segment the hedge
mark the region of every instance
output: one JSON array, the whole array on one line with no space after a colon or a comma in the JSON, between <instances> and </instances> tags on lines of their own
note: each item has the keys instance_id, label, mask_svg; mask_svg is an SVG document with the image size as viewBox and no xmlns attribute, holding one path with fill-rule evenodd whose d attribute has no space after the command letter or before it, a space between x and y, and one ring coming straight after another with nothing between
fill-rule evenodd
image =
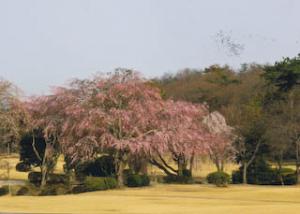
<instances>
[{"instance_id":1,"label":"hedge","mask_svg":"<svg viewBox=\"0 0 300 214\"><path fill-rule=\"evenodd\" d=\"M89 176L85 178L84 183L83 185L87 192L88 191L95 191L102 190L113 189L117 187L118 185L117 181L115 178L109 177L95 177Z\"/></svg>"},{"instance_id":2,"label":"hedge","mask_svg":"<svg viewBox=\"0 0 300 214\"><path fill-rule=\"evenodd\" d=\"M24 162L20 162L16 164L16 171L23 172L28 172L32 169L31 168L30 164Z\"/></svg>"},{"instance_id":3,"label":"hedge","mask_svg":"<svg viewBox=\"0 0 300 214\"><path fill-rule=\"evenodd\" d=\"M5 186L0 187L0 196L7 195L9 192L9 188L6 184Z\"/></svg>"},{"instance_id":4,"label":"hedge","mask_svg":"<svg viewBox=\"0 0 300 214\"><path fill-rule=\"evenodd\" d=\"M163 182L165 183L169 183L186 184L191 184L195 183L194 179L193 178L189 176L184 176L172 175L168 175L164 177L163 178Z\"/></svg>"},{"instance_id":5,"label":"hedge","mask_svg":"<svg viewBox=\"0 0 300 214\"><path fill-rule=\"evenodd\" d=\"M230 175L224 172L218 171L217 172L213 172L207 175L207 182L211 184L215 184L215 185L220 187L223 186L221 187L227 186L230 182Z\"/></svg>"},{"instance_id":6,"label":"hedge","mask_svg":"<svg viewBox=\"0 0 300 214\"><path fill-rule=\"evenodd\" d=\"M58 174L50 173L52 174L48 174L47 183L48 184L67 184L68 182L68 177L66 175L62 174ZM28 175L28 179L30 183L37 185L41 184L42 174L41 172L30 172Z\"/></svg>"},{"instance_id":7,"label":"hedge","mask_svg":"<svg viewBox=\"0 0 300 214\"><path fill-rule=\"evenodd\" d=\"M127 184L128 187L136 187L149 186L150 184L150 179L147 175L131 174L129 175L128 175L126 184Z\"/></svg>"},{"instance_id":8,"label":"hedge","mask_svg":"<svg viewBox=\"0 0 300 214\"><path fill-rule=\"evenodd\" d=\"M88 161L81 163L77 164L75 168L75 174L78 180L82 180L83 181L85 177L89 176L96 177L111 177L115 176L115 169L114 158L110 156L106 155L100 157L93 161Z\"/></svg>"}]
</instances>

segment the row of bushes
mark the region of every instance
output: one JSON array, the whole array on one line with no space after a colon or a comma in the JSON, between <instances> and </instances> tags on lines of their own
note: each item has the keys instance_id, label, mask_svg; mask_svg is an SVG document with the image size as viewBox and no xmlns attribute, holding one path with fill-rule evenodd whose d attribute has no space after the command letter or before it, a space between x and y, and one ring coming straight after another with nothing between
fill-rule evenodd
<instances>
[{"instance_id":1,"label":"row of bushes","mask_svg":"<svg viewBox=\"0 0 300 214\"><path fill-rule=\"evenodd\" d=\"M150 184L150 178L146 175L132 174L128 176L126 181L126 185L129 187L138 187L149 186Z\"/></svg>"},{"instance_id":2,"label":"row of bushes","mask_svg":"<svg viewBox=\"0 0 300 214\"><path fill-rule=\"evenodd\" d=\"M75 186L72 190L71 192L75 194L80 193L94 191L106 190L111 189L117 188L118 184L116 179L112 177L95 177L90 176L86 177L82 185Z\"/></svg>"},{"instance_id":3,"label":"row of bushes","mask_svg":"<svg viewBox=\"0 0 300 214\"><path fill-rule=\"evenodd\" d=\"M297 176L295 170L289 168L273 169L270 164L269 164L262 158L258 158L255 162L248 167L247 172L247 183L251 184L266 185L295 185L297 182ZM232 175L232 183L237 184L244 182L243 181L243 169L242 167L238 170L233 172Z\"/></svg>"},{"instance_id":4,"label":"row of bushes","mask_svg":"<svg viewBox=\"0 0 300 214\"><path fill-rule=\"evenodd\" d=\"M65 188L64 193L76 193L93 191L102 190L112 189L117 187L118 183L115 177L102 177L86 176L83 178L81 178L81 184L72 188L67 189L69 184L68 181L68 177L63 174L48 174L47 185L39 195L56 195L56 189L60 189L64 186ZM129 173L125 173L125 184L129 187L137 187L148 186L150 183L150 178L146 175L142 175ZM28 175L28 182L36 187L40 186L41 180L41 176L42 176L40 172L30 172ZM59 191L62 192L64 191Z\"/></svg>"},{"instance_id":5,"label":"row of bushes","mask_svg":"<svg viewBox=\"0 0 300 214\"><path fill-rule=\"evenodd\" d=\"M191 184L196 183L196 182L192 176L190 171L188 170L184 170L183 174L181 176L175 175L168 175L164 177L162 181L165 183L185 184ZM217 185L218 186L226 186L229 182L230 184L230 175L224 172L213 172L208 175L206 179L208 183Z\"/></svg>"},{"instance_id":6,"label":"row of bushes","mask_svg":"<svg viewBox=\"0 0 300 214\"><path fill-rule=\"evenodd\" d=\"M23 186L16 185L18 186L12 186L11 189L11 194L17 196L25 196L23 195L32 196L39 196L58 195L63 195L72 193L70 187L67 185L59 184L51 185L47 185L42 189L41 189L38 187L29 183Z\"/></svg>"},{"instance_id":7,"label":"row of bushes","mask_svg":"<svg viewBox=\"0 0 300 214\"><path fill-rule=\"evenodd\" d=\"M44 187L42 189L34 184L29 183L23 186L19 186L19 185L11 187L12 192L11 190L12 195L19 196L23 195L36 196L62 195L69 194L75 194L79 193L95 191L112 189L117 188L117 181L115 178L109 177L87 177L81 185L74 186L63 184L52 184L50 185L48 184ZM9 190L8 191L8 186L2 186L4 187L0 187L0 196L8 194Z\"/></svg>"},{"instance_id":8,"label":"row of bushes","mask_svg":"<svg viewBox=\"0 0 300 214\"><path fill-rule=\"evenodd\" d=\"M248 184L269 185L293 185L297 184L297 177L295 173L287 174L286 175L278 173L278 171L277 170L273 170L269 172L262 172L255 175L255 177L249 176L248 177ZM215 173L210 173L207 177L207 182L211 184L214 184L218 186L227 186L227 184L231 183L230 176L230 175L224 172L213 172ZM235 171L232 175L232 183L235 184L241 184L243 181L241 173L239 171Z\"/></svg>"},{"instance_id":9,"label":"row of bushes","mask_svg":"<svg viewBox=\"0 0 300 214\"><path fill-rule=\"evenodd\" d=\"M142 174L138 174L134 173L131 169L125 169L123 172L123 176L124 184L129 187L138 187L149 186L150 184L150 179L148 175Z\"/></svg>"},{"instance_id":10,"label":"row of bushes","mask_svg":"<svg viewBox=\"0 0 300 214\"><path fill-rule=\"evenodd\" d=\"M280 172L277 170L273 169L267 172L261 172L254 175L251 175L251 174L247 176L247 182L248 184L269 185L293 185L297 184L297 176L293 170L289 169L284 169L284 171L287 171L291 173L285 174ZM227 186L227 184L231 183L235 184L239 184L243 183L243 180L242 175L240 171L234 171L232 174L232 180L231 182L230 175L224 172L216 172L210 173L207 177L207 182L211 184L214 184L218 186Z\"/></svg>"},{"instance_id":11,"label":"row of bushes","mask_svg":"<svg viewBox=\"0 0 300 214\"><path fill-rule=\"evenodd\" d=\"M50 173L49 175L48 173L47 184L68 184L68 177L66 175L62 174L58 174ZM30 172L28 175L28 179L30 183L35 185L38 186L40 185L42 179L42 175L41 172Z\"/></svg>"},{"instance_id":12,"label":"row of bushes","mask_svg":"<svg viewBox=\"0 0 300 214\"><path fill-rule=\"evenodd\" d=\"M106 155L104 155L92 161L87 161L82 163L78 163L74 169L75 171L76 178L79 180L83 180L86 176L103 177L112 177L116 175L115 168L114 158L110 156Z\"/></svg>"},{"instance_id":13,"label":"row of bushes","mask_svg":"<svg viewBox=\"0 0 300 214\"><path fill-rule=\"evenodd\" d=\"M31 165L28 163L24 162L20 162L16 164L16 171L23 172L29 172L31 169Z\"/></svg>"},{"instance_id":14,"label":"row of bushes","mask_svg":"<svg viewBox=\"0 0 300 214\"><path fill-rule=\"evenodd\" d=\"M49 174L47 182L48 186L38 193L40 195L51 195L71 193L76 193L92 191L112 189L117 187L117 182L114 176L115 173L113 165L113 159L109 156L102 156L95 161L77 165L75 170L77 179L78 177L83 184L70 188L68 185L68 177L63 174ZM249 184L274 185L281 185L279 184L292 185L297 183L297 177L294 170L286 168L280 170L273 169L263 160L258 160L249 167L247 176ZM214 172L209 174L206 179L208 183L217 185L218 186L226 186L230 183L242 183L242 167L238 171L234 171L232 175L232 181L229 174L222 172ZM123 174L125 183L128 187L137 187L148 186L150 183L150 178L146 175L135 174L130 170L126 169ZM193 179L189 170L184 170L182 176L170 175L163 177L163 183L172 183L191 184L196 182ZM41 172L30 172L28 176L29 183L39 186L41 182ZM18 195L31 194L27 187L23 187L16 194ZM21 162L17 166L21 172L29 169L26 163ZM6 188L0 189L0 194L5 194Z\"/></svg>"},{"instance_id":15,"label":"row of bushes","mask_svg":"<svg viewBox=\"0 0 300 214\"><path fill-rule=\"evenodd\" d=\"M118 184L116 178L112 177L97 177L87 176L81 185L78 185L65 192L64 194L71 193L75 194L79 193L95 191L99 191L103 190L114 189L118 187ZM150 180L148 176L146 175L142 175L132 174L127 177L126 184L129 187L138 187L147 186L150 184ZM50 186L43 191L40 195L54 195L58 193L56 192L55 192L57 185L52 185L52 189L51 186Z\"/></svg>"},{"instance_id":16,"label":"row of bushes","mask_svg":"<svg viewBox=\"0 0 300 214\"><path fill-rule=\"evenodd\" d=\"M173 175L168 175L164 177L163 178L163 182L165 183L169 183L186 184L193 184L195 182L193 178L191 176L187 176L183 175L181 176Z\"/></svg>"},{"instance_id":17,"label":"row of bushes","mask_svg":"<svg viewBox=\"0 0 300 214\"><path fill-rule=\"evenodd\" d=\"M76 177L81 178L83 178L87 176L104 177L110 177L115 176L115 166L113 157L106 155L104 155L92 161L86 161L81 163L81 162L77 163L75 167L70 168L65 165L64 164L65 169L74 169L75 171ZM31 171L31 164L28 162L22 161L16 164L16 171L23 172L27 172Z\"/></svg>"},{"instance_id":18,"label":"row of bushes","mask_svg":"<svg viewBox=\"0 0 300 214\"><path fill-rule=\"evenodd\" d=\"M297 184L297 177L296 173L292 170L287 168L282 169L291 172L287 174L282 173L276 169L272 169L268 171L262 172L258 172L255 174L248 174L247 177L247 182L248 184L269 185L293 185ZM232 174L232 183L234 184L238 184L243 182L243 179L241 171L234 171Z\"/></svg>"},{"instance_id":19,"label":"row of bushes","mask_svg":"<svg viewBox=\"0 0 300 214\"><path fill-rule=\"evenodd\" d=\"M1 196L5 195L9 193L9 189L8 186L5 185L5 186L0 187L0 196Z\"/></svg>"}]
</instances>

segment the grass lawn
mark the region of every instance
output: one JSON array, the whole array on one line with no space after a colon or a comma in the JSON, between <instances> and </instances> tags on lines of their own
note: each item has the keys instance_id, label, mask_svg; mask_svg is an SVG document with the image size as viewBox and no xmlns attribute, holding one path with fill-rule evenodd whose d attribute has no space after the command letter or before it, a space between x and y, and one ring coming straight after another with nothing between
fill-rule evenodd
<instances>
[{"instance_id":1,"label":"grass lawn","mask_svg":"<svg viewBox=\"0 0 300 214\"><path fill-rule=\"evenodd\" d=\"M0 212L15 212L38 213L113 213L117 214L128 213L134 214L167 213L165 214L174 213L196 214L203 213L214 213L218 214L222 213L239 214L257 213L261 214L288 213L298 213L300 209L300 187L291 187L249 186L233 185L227 188L220 188L204 185L153 185L155 186L144 188L115 190L86 193L75 195L34 197L28 196L5 196L0 198Z\"/></svg>"},{"instance_id":2,"label":"grass lawn","mask_svg":"<svg viewBox=\"0 0 300 214\"><path fill-rule=\"evenodd\" d=\"M150 187L144 188L130 188L106 191L93 192L76 195L52 196L42 196L38 197L26 196L6 196L0 197L0 213L78 213L82 214L89 213L138 214L164 213L187 214L210 214L219 213L238 214L257 214L298 213L300 209L300 186L287 187L275 186L254 186L232 185L227 188L219 188L208 185L177 185L155 184ZM10 162L10 179L27 180L27 173L15 172L15 165L18 161L18 155L8 158L2 157L1 160ZM206 176L206 174L215 170L214 164L198 161L194 173L198 176ZM62 172L63 159L61 157L55 172ZM238 166L228 163L226 170L230 172ZM149 167L150 174L161 174L156 168ZM0 172L5 173L5 168Z\"/></svg>"}]
</instances>

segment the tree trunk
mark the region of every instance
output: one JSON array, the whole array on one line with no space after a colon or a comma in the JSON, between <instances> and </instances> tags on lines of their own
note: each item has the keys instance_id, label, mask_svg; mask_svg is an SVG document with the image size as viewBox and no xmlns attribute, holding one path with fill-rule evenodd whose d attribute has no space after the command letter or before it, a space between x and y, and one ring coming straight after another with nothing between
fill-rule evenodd
<instances>
[{"instance_id":1,"label":"tree trunk","mask_svg":"<svg viewBox=\"0 0 300 214\"><path fill-rule=\"evenodd\" d=\"M299 146L300 143L298 138L296 141L296 170L297 180L297 184L299 184L300 182L300 153L299 155L300 144Z\"/></svg>"},{"instance_id":2,"label":"tree trunk","mask_svg":"<svg viewBox=\"0 0 300 214\"><path fill-rule=\"evenodd\" d=\"M139 155L129 155L127 161L129 169L131 169L134 173L138 174L140 173L144 174L148 174L148 168L147 170L148 164L148 160L146 158Z\"/></svg>"},{"instance_id":3,"label":"tree trunk","mask_svg":"<svg viewBox=\"0 0 300 214\"><path fill-rule=\"evenodd\" d=\"M222 158L220 165L221 165L220 168L221 172L225 171L224 170L224 164L225 166L224 161Z\"/></svg>"},{"instance_id":4,"label":"tree trunk","mask_svg":"<svg viewBox=\"0 0 300 214\"><path fill-rule=\"evenodd\" d=\"M190 159L190 165L189 169L192 177L193 174L193 170L194 162L194 155L192 155Z\"/></svg>"},{"instance_id":5,"label":"tree trunk","mask_svg":"<svg viewBox=\"0 0 300 214\"><path fill-rule=\"evenodd\" d=\"M177 160L178 166L178 170L177 174L178 176L182 176L184 175L184 171L187 170L187 162L185 157L182 153L181 155L179 155Z\"/></svg>"},{"instance_id":6,"label":"tree trunk","mask_svg":"<svg viewBox=\"0 0 300 214\"><path fill-rule=\"evenodd\" d=\"M117 172L116 170L117 174L117 178L118 186L120 187L124 186L123 173L124 167L122 162L120 162L118 167L117 168Z\"/></svg>"},{"instance_id":7,"label":"tree trunk","mask_svg":"<svg viewBox=\"0 0 300 214\"><path fill-rule=\"evenodd\" d=\"M41 167L41 174L42 174L40 187L42 190L45 186L47 181L47 172L48 170L47 167L48 169L47 164L47 156L46 158L48 151L47 153L47 149L48 145L46 144L44 155Z\"/></svg>"},{"instance_id":8,"label":"tree trunk","mask_svg":"<svg viewBox=\"0 0 300 214\"><path fill-rule=\"evenodd\" d=\"M143 174L147 175L148 173L148 161L145 159L143 159L142 162L140 172Z\"/></svg>"},{"instance_id":9,"label":"tree trunk","mask_svg":"<svg viewBox=\"0 0 300 214\"><path fill-rule=\"evenodd\" d=\"M10 180L10 164L9 159L7 162L7 170L8 180ZM11 147L10 149L11 145L9 142L7 145L7 153L9 158L11 151ZM12 194L11 188L10 181L8 183L9 195L13 195Z\"/></svg>"},{"instance_id":10,"label":"tree trunk","mask_svg":"<svg viewBox=\"0 0 300 214\"><path fill-rule=\"evenodd\" d=\"M53 149L51 144L50 143L46 143L46 145L43 159L41 169L41 175L42 173L41 182L40 188L43 189L47 183L47 180L49 168L49 160L51 156L52 154L53 156Z\"/></svg>"},{"instance_id":11,"label":"tree trunk","mask_svg":"<svg viewBox=\"0 0 300 214\"><path fill-rule=\"evenodd\" d=\"M244 163L243 166L243 184L247 184L248 183L247 180L247 170L248 166L247 163Z\"/></svg>"},{"instance_id":12,"label":"tree trunk","mask_svg":"<svg viewBox=\"0 0 300 214\"><path fill-rule=\"evenodd\" d=\"M48 169L47 165L43 165L45 166L42 166L42 175L40 188L43 189L45 186L47 182L47 176L48 172L47 174Z\"/></svg>"},{"instance_id":13,"label":"tree trunk","mask_svg":"<svg viewBox=\"0 0 300 214\"><path fill-rule=\"evenodd\" d=\"M243 184L247 184L248 183L247 178L247 173L248 165L249 167L254 160L261 144L261 142L260 140L257 144L255 149L252 155L252 156L248 162L246 161L244 161L243 166Z\"/></svg>"},{"instance_id":14,"label":"tree trunk","mask_svg":"<svg viewBox=\"0 0 300 214\"><path fill-rule=\"evenodd\" d=\"M218 172L222 172L224 168L223 164L224 165L222 158L219 158L217 154L212 152L210 154L210 159L212 160L216 167Z\"/></svg>"},{"instance_id":15,"label":"tree trunk","mask_svg":"<svg viewBox=\"0 0 300 214\"><path fill-rule=\"evenodd\" d=\"M118 151L115 158L115 165L116 169L115 167L116 175L119 188L120 187L124 186L123 172L124 168L124 154L120 151Z\"/></svg>"},{"instance_id":16,"label":"tree trunk","mask_svg":"<svg viewBox=\"0 0 300 214\"><path fill-rule=\"evenodd\" d=\"M282 151L281 151L279 156L277 160L278 170L279 174L279 178L282 186L284 186L284 182L283 177L281 172L282 170L282 160L283 156Z\"/></svg>"},{"instance_id":17,"label":"tree trunk","mask_svg":"<svg viewBox=\"0 0 300 214\"><path fill-rule=\"evenodd\" d=\"M178 176L183 176L184 162L183 164L183 160L181 154L178 158L178 162L177 160L178 164Z\"/></svg>"},{"instance_id":18,"label":"tree trunk","mask_svg":"<svg viewBox=\"0 0 300 214\"><path fill-rule=\"evenodd\" d=\"M218 172L222 171L220 163L218 158L216 156L215 160L215 164Z\"/></svg>"}]
</instances>

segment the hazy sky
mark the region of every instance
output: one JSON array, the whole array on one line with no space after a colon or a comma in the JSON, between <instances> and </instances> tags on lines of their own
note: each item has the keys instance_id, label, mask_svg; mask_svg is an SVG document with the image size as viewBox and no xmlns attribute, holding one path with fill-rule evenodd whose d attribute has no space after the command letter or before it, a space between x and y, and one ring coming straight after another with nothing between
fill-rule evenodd
<instances>
[{"instance_id":1,"label":"hazy sky","mask_svg":"<svg viewBox=\"0 0 300 214\"><path fill-rule=\"evenodd\" d=\"M148 77L159 76L166 72L175 72L180 69L188 67L193 68L202 68L211 64L228 64L235 67L245 62L271 63L285 56L295 56L300 50L300 0L117 0L83 0L79 1L73 0L0 0L0 76L13 82L23 89L27 95L47 93L50 85L59 85L74 77L88 77L98 71L106 72L118 67L132 68L141 72ZM237 56L230 54L230 50L215 36L221 34L231 41L244 47Z\"/></svg>"}]
</instances>

